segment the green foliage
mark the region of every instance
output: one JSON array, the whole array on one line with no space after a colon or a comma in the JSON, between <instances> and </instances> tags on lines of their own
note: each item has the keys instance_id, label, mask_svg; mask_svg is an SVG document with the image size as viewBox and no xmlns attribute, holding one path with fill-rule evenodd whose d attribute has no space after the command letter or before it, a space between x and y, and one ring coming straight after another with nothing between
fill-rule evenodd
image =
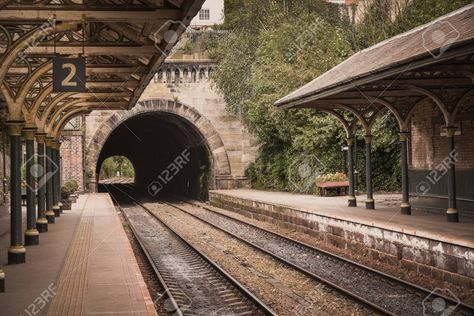
<instances>
[{"instance_id":1,"label":"green foliage","mask_svg":"<svg viewBox=\"0 0 474 316\"><path fill-rule=\"evenodd\" d=\"M327 173L346 172L346 154L340 149L345 142L342 126L333 117L308 110L278 110L273 106L274 102L335 66L357 51L458 8L469 1L412 0L408 6L389 6L389 0L373 1L360 23L354 24L335 6L324 1L306 0L284 1L262 0L226 0L226 21L223 27L232 31L210 54L218 62L212 76L215 86L222 92L230 112L238 115L262 143L256 161L245 171L255 188L312 192L313 187L308 186L308 179L299 175L302 165L312 173L319 172ZM392 191L399 190L400 176L398 134L398 126L392 115L386 113L377 119L374 128L372 145L374 184L376 190ZM363 189L365 185L365 165L364 136L359 128L356 145L357 169L359 173L358 187Z\"/></svg>"},{"instance_id":2,"label":"green foliage","mask_svg":"<svg viewBox=\"0 0 474 316\"><path fill-rule=\"evenodd\" d=\"M122 156L114 156L106 159L102 164L99 176L100 180L108 179L118 177L133 178L135 175L134 169L132 163L126 157Z\"/></svg>"},{"instance_id":3,"label":"green foliage","mask_svg":"<svg viewBox=\"0 0 474 316\"><path fill-rule=\"evenodd\" d=\"M61 199L63 200L67 200L70 196L71 194L76 193L79 187L78 184L75 180L70 180L66 182L65 182L63 186L61 188Z\"/></svg>"}]
</instances>

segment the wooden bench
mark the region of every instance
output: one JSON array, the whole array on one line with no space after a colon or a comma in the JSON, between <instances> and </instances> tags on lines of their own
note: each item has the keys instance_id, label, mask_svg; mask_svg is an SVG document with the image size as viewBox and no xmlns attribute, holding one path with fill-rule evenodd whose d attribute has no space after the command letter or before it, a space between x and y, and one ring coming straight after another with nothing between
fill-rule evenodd
<instances>
[{"instance_id":1,"label":"wooden bench","mask_svg":"<svg viewBox=\"0 0 474 316\"><path fill-rule=\"evenodd\" d=\"M318 192L320 196L326 196L327 192L327 189L337 189L339 196L341 193L343 189L344 191L345 196L347 194L347 190L349 186L349 182L347 181L330 181L328 182L324 182L316 183L316 187L318 188Z\"/></svg>"}]
</instances>

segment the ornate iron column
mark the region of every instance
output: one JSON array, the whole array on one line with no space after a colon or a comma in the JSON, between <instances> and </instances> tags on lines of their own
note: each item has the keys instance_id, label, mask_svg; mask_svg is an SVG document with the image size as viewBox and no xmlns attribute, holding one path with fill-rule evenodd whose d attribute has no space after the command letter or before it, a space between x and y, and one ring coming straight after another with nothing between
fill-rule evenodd
<instances>
[{"instance_id":1,"label":"ornate iron column","mask_svg":"<svg viewBox=\"0 0 474 316\"><path fill-rule=\"evenodd\" d=\"M373 198L372 174L371 157L371 145L372 135L365 135L365 144L366 166L366 182L367 198L365 202L366 206L366 209L374 209L375 207L375 202Z\"/></svg>"},{"instance_id":2,"label":"ornate iron column","mask_svg":"<svg viewBox=\"0 0 474 316\"><path fill-rule=\"evenodd\" d=\"M55 223L55 214L53 211L53 179L52 181L53 175L53 166L51 150L51 139L47 136L45 140L46 154L45 159L46 171L43 176L43 180L46 186L46 217L49 224Z\"/></svg>"},{"instance_id":3,"label":"ornate iron column","mask_svg":"<svg viewBox=\"0 0 474 316\"><path fill-rule=\"evenodd\" d=\"M39 245L39 233L36 227L36 178L36 167L34 144L35 134L36 128L26 128L22 130L25 139L26 147L26 156L25 160L26 170L26 176L27 210L27 229L25 233L25 245Z\"/></svg>"},{"instance_id":4,"label":"ornate iron column","mask_svg":"<svg viewBox=\"0 0 474 316\"><path fill-rule=\"evenodd\" d=\"M456 154L455 143L454 141L455 127L447 127L448 151L449 162L448 171L448 201L447 218L448 222L459 222L459 214L457 209L456 200L456 178L455 174Z\"/></svg>"},{"instance_id":5,"label":"ornate iron column","mask_svg":"<svg viewBox=\"0 0 474 316\"><path fill-rule=\"evenodd\" d=\"M3 271L1 265L0 267L0 293L5 292L5 273Z\"/></svg>"},{"instance_id":6,"label":"ornate iron column","mask_svg":"<svg viewBox=\"0 0 474 316\"><path fill-rule=\"evenodd\" d=\"M10 229L11 235L11 243L8 252L8 264L17 264L25 262L26 255L26 251L23 243L22 224L21 193L21 133L23 125L23 122L19 121L9 121L8 124L11 148L11 188L10 192L11 196L11 225Z\"/></svg>"},{"instance_id":7,"label":"ornate iron column","mask_svg":"<svg viewBox=\"0 0 474 316\"><path fill-rule=\"evenodd\" d=\"M59 217L61 212L60 205L59 206L60 200L60 169L59 152L60 144L58 140L54 140L52 143L52 149L51 147L52 153L53 162L54 164L56 169L53 175L53 211L56 217Z\"/></svg>"},{"instance_id":8,"label":"ornate iron column","mask_svg":"<svg viewBox=\"0 0 474 316\"><path fill-rule=\"evenodd\" d=\"M357 203L355 195L355 186L354 169L353 148L353 141L354 141L353 137L349 137L347 138L348 150L347 152L348 156L348 173L349 179L349 193L348 206L351 207L356 207Z\"/></svg>"},{"instance_id":9,"label":"ornate iron column","mask_svg":"<svg viewBox=\"0 0 474 316\"><path fill-rule=\"evenodd\" d=\"M44 181L44 174L46 173L45 156L45 134L39 133L36 134L37 146L37 166L38 170L37 175L38 189L38 212L36 225L37 229L40 233L47 232L48 230L48 221L46 217L46 184Z\"/></svg>"},{"instance_id":10,"label":"ornate iron column","mask_svg":"<svg viewBox=\"0 0 474 316\"><path fill-rule=\"evenodd\" d=\"M411 215L411 206L409 202L409 190L408 167L408 142L409 132L401 132L400 135L401 157L402 179L402 194L401 213L405 215Z\"/></svg>"}]
</instances>

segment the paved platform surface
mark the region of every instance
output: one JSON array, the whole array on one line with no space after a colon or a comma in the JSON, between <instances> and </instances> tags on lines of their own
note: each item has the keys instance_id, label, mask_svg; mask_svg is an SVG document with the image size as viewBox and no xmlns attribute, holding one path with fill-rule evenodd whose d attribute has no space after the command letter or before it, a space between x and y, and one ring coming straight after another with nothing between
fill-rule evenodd
<instances>
[{"instance_id":1,"label":"paved platform surface","mask_svg":"<svg viewBox=\"0 0 474 316\"><path fill-rule=\"evenodd\" d=\"M400 214L398 201L401 195L375 195L376 210L365 210L364 196L358 196L358 207L347 207L347 196L325 197L284 192L266 191L247 189L238 189L236 190L216 190L212 191L220 194L277 205L281 205L304 211L339 219L365 224L404 233L447 242L468 247L474 248L474 218L460 216L460 223L447 223L445 214L413 210L410 216Z\"/></svg>"},{"instance_id":2,"label":"paved platform surface","mask_svg":"<svg viewBox=\"0 0 474 316\"><path fill-rule=\"evenodd\" d=\"M27 264L3 266L6 275L7 293L0 293L0 315L152 315L156 315L153 305L127 237L108 194L88 194L80 196L72 211L67 211L56 219L56 223L49 226L49 232L40 235L40 245L27 247ZM0 215L0 230L1 262L5 265L9 237L5 213Z\"/></svg>"}]
</instances>

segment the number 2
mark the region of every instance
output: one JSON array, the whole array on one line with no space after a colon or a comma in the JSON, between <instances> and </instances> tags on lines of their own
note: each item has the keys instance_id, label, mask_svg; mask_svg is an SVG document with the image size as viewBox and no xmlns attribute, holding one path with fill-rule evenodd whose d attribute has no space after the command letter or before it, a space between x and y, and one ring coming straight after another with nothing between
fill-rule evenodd
<instances>
[{"instance_id":1,"label":"number 2","mask_svg":"<svg viewBox=\"0 0 474 316\"><path fill-rule=\"evenodd\" d=\"M76 87L78 83L70 80L76 75L76 72L77 70L75 65L71 63L66 63L62 65L62 69L69 69L69 73L66 77L62 82L62 85L66 87Z\"/></svg>"}]
</instances>

